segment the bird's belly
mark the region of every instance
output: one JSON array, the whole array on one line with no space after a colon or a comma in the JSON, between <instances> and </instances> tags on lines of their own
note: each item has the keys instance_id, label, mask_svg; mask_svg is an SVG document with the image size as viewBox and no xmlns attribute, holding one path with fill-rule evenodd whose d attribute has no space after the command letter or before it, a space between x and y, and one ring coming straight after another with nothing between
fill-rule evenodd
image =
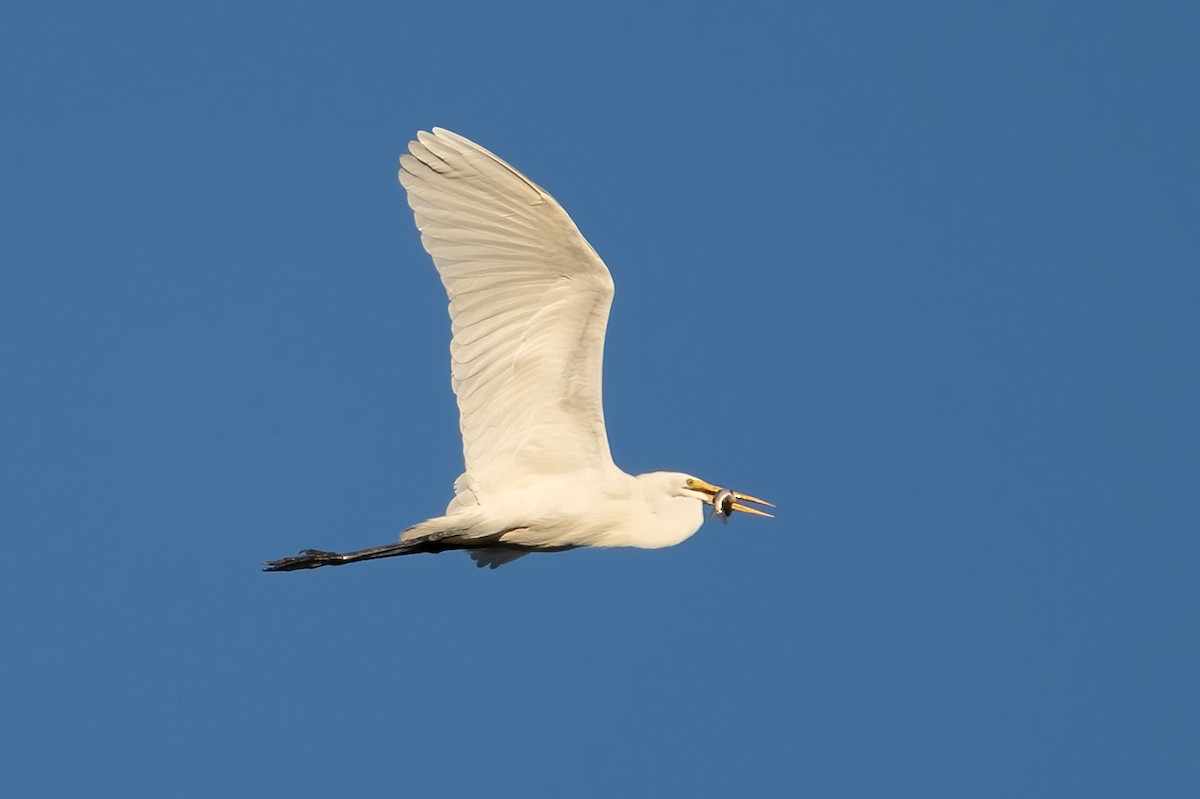
<instances>
[{"instance_id":1,"label":"bird's belly","mask_svg":"<svg viewBox=\"0 0 1200 799\"><path fill-rule=\"evenodd\" d=\"M686 540L699 528L703 521L703 513L698 509L686 515L665 517L636 509L618 512L611 506L590 514L562 514L527 520L523 525L505 534L501 540L515 545L541 548L560 547L624 547L657 548L672 546Z\"/></svg>"},{"instance_id":2,"label":"bird's belly","mask_svg":"<svg viewBox=\"0 0 1200 799\"><path fill-rule=\"evenodd\" d=\"M480 504L470 509L480 523L475 534L502 532L500 542L518 546L536 548L577 547L626 547L657 548L675 545L690 537L704 521L702 502L682 496L652 503L633 479L626 476L615 480L605 475L575 475L546 479L480 497Z\"/></svg>"}]
</instances>

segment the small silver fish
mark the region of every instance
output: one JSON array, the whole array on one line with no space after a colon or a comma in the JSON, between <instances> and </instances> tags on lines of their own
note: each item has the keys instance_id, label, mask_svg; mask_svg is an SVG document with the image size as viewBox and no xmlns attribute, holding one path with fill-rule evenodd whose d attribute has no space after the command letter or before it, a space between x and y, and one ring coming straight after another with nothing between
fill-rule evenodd
<instances>
[{"instance_id":1,"label":"small silver fish","mask_svg":"<svg viewBox=\"0 0 1200 799\"><path fill-rule=\"evenodd\" d=\"M733 512L733 505L735 498L734 492L727 489L722 489L712 498L713 510L710 516L717 516L723 523L727 523L729 515Z\"/></svg>"}]
</instances>

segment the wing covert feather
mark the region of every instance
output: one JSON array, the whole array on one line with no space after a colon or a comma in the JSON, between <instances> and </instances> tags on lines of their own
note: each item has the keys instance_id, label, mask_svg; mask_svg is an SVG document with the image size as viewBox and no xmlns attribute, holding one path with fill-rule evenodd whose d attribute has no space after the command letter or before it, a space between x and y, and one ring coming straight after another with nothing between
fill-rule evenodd
<instances>
[{"instance_id":1,"label":"wing covert feather","mask_svg":"<svg viewBox=\"0 0 1200 799\"><path fill-rule=\"evenodd\" d=\"M434 128L432 133L420 132L401 158L400 181L407 193L424 248L432 257L450 299L452 385L458 401L466 472L456 485L458 495L484 493L537 476L584 470L613 470L601 403L601 377L604 337L613 294L611 274L561 206L550 195L489 151L450 131Z\"/></svg>"}]
</instances>

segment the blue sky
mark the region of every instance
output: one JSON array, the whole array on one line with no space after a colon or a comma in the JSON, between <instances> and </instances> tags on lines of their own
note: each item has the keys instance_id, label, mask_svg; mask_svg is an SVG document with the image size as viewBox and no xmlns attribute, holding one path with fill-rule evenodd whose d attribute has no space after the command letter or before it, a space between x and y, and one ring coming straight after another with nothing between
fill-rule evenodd
<instances>
[{"instance_id":1,"label":"blue sky","mask_svg":"<svg viewBox=\"0 0 1200 799\"><path fill-rule=\"evenodd\" d=\"M453 3L6 4L0 12L0 203L0 492L8 557L0 559L5 794L16 796L576 796L1190 797L1200 779L1200 470L1198 328L1200 15L1191 3L593 3ZM419 127L455 129L499 153L557 196L607 262L617 283L604 381L613 455L626 471L681 469L776 501L780 518L709 525L679 548L534 556L494 572L478 572L465 556L418 557L296 574L260 574L259 562L309 546L343 549L379 544L444 507L462 463L448 372L446 302L395 179L396 158Z\"/></svg>"}]
</instances>

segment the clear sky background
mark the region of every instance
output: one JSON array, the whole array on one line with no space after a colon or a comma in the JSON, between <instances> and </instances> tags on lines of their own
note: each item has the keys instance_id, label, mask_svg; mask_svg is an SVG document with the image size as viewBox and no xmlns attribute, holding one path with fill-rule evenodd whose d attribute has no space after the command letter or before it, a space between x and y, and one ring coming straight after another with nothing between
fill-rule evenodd
<instances>
[{"instance_id":1,"label":"clear sky background","mask_svg":"<svg viewBox=\"0 0 1200 799\"><path fill-rule=\"evenodd\" d=\"M0 11L0 368L2 793L15 797L477 797L481 796L1192 797L1200 780L1200 379L1197 374L1200 298L1200 16L1194 3L491 3L5 3ZM444 508L462 461L448 371L446 301L395 178L396 159L419 127L458 130L503 156L558 197L611 268L616 284L604 386L612 451L626 471L681 470L776 501L779 519L710 524L679 548L532 556L496 571L477 571L465 555L425 556L302 573L261 574L259 563L310 546L344 550L377 544Z\"/></svg>"}]
</instances>

